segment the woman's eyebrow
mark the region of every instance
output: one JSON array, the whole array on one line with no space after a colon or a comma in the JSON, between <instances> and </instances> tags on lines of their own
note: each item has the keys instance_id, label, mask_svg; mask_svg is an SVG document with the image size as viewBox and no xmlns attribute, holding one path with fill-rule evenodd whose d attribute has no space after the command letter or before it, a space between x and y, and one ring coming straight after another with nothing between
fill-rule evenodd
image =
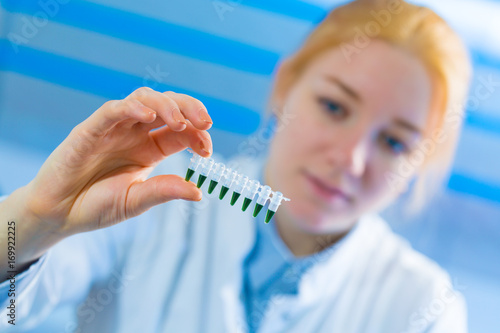
<instances>
[{"instance_id":1,"label":"woman's eyebrow","mask_svg":"<svg viewBox=\"0 0 500 333\"><path fill-rule=\"evenodd\" d=\"M338 78L334 76L330 75L325 75L325 78L330 82L337 85L338 86L348 95L358 102L362 102L362 100L360 96L357 92L342 81Z\"/></svg>"},{"instance_id":2,"label":"woman's eyebrow","mask_svg":"<svg viewBox=\"0 0 500 333\"><path fill-rule=\"evenodd\" d=\"M423 133L423 132L420 128L413 124L403 119L398 118L395 121L396 124L406 129L407 130L414 132L417 134L422 135Z\"/></svg>"},{"instance_id":3,"label":"woman's eyebrow","mask_svg":"<svg viewBox=\"0 0 500 333\"><path fill-rule=\"evenodd\" d=\"M346 94L350 96L355 100L359 102L362 102L360 95L353 89L347 85L337 77L330 75L325 75L325 78L330 82L336 85L342 89ZM423 131L417 126L403 119L398 118L395 121L396 124L408 130L417 134L422 135Z\"/></svg>"}]
</instances>

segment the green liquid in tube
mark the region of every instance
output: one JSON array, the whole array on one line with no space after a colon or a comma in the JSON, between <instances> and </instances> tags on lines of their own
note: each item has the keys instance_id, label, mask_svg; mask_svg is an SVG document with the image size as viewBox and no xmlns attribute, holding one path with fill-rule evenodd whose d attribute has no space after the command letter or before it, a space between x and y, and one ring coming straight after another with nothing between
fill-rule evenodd
<instances>
[{"instance_id":1,"label":"green liquid in tube","mask_svg":"<svg viewBox=\"0 0 500 333\"><path fill-rule=\"evenodd\" d=\"M208 193L211 194L217 185L218 183L217 181L211 180L210 185L209 183Z\"/></svg>"},{"instance_id":2,"label":"green liquid in tube","mask_svg":"<svg viewBox=\"0 0 500 333\"><path fill-rule=\"evenodd\" d=\"M254 218L255 217L259 214L263 207L263 205L256 203L253 214Z\"/></svg>"},{"instance_id":3,"label":"green liquid in tube","mask_svg":"<svg viewBox=\"0 0 500 333\"><path fill-rule=\"evenodd\" d=\"M189 181L193 175L194 175L195 171L189 168L188 168L185 179L187 181Z\"/></svg>"},{"instance_id":4,"label":"green liquid in tube","mask_svg":"<svg viewBox=\"0 0 500 333\"><path fill-rule=\"evenodd\" d=\"M230 204L233 205L235 204L241 194L236 192L233 192L233 193Z\"/></svg>"},{"instance_id":5,"label":"green liquid in tube","mask_svg":"<svg viewBox=\"0 0 500 333\"><path fill-rule=\"evenodd\" d=\"M269 222L275 213L276 212L274 212L270 210L268 210L267 213L265 220L265 223L269 223Z\"/></svg>"},{"instance_id":6,"label":"green liquid in tube","mask_svg":"<svg viewBox=\"0 0 500 333\"><path fill-rule=\"evenodd\" d=\"M221 191L219 197L220 200L222 200L226 194L228 192L229 188L225 186L222 186Z\"/></svg>"},{"instance_id":7,"label":"green liquid in tube","mask_svg":"<svg viewBox=\"0 0 500 333\"><path fill-rule=\"evenodd\" d=\"M201 187L206 179L207 177L208 176L200 175L198 179L197 186L198 188L202 188Z\"/></svg>"},{"instance_id":8,"label":"green liquid in tube","mask_svg":"<svg viewBox=\"0 0 500 333\"><path fill-rule=\"evenodd\" d=\"M248 198L245 198L242 206L242 211L246 211L246 210L250 204L252 200Z\"/></svg>"}]
</instances>

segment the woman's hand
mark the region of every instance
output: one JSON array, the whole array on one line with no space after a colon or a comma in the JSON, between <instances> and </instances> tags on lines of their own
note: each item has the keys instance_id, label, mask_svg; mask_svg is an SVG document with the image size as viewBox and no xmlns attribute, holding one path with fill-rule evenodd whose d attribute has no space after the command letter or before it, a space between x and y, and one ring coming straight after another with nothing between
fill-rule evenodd
<instances>
[{"instance_id":1,"label":"woman's hand","mask_svg":"<svg viewBox=\"0 0 500 333\"><path fill-rule=\"evenodd\" d=\"M211 155L212 145L210 136L206 130L211 127L212 122L203 104L190 96L170 92L160 93L148 88L140 88L123 100L107 102L87 119L76 127L48 158L33 181L26 186L26 210L40 222L39 228L67 236L72 234L106 227L143 213L155 205L175 199L199 201L202 195L200 190L193 184L176 175L162 175L146 180L148 175L159 162L168 156L189 147L204 157Z\"/></svg>"}]
</instances>

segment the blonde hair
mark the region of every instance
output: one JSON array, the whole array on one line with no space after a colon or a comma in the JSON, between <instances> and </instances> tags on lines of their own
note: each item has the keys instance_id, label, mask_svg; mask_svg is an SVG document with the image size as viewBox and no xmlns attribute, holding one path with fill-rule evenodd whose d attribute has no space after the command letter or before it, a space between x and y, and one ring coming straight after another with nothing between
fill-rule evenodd
<instances>
[{"instance_id":1,"label":"blonde hair","mask_svg":"<svg viewBox=\"0 0 500 333\"><path fill-rule=\"evenodd\" d=\"M401 0L357 0L335 9L317 26L298 50L281 64L274 85L270 102L277 106L310 62L321 53L336 47L341 49L347 61L369 43L371 39L382 40L407 51L421 60L433 78L435 91L441 92L439 98L431 110L425 135L426 140L434 140L435 149L433 153L425 153L424 162L417 169L421 171L413 190L412 208L416 209L422 207L425 197L439 188L448 177L448 173L452 162L464 114L464 105L468 90L471 71L470 61L466 49L457 34L450 28L446 22L430 9L405 2Z\"/></svg>"}]
</instances>

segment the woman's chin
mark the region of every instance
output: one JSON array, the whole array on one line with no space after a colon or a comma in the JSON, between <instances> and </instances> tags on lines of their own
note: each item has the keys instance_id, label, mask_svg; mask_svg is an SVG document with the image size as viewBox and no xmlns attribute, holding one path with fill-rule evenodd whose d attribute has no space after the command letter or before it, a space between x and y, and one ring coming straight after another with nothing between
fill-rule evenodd
<instances>
[{"instance_id":1,"label":"woman's chin","mask_svg":"<svg viewBox=\"0 0 500 333\"><path fill-rule=\"evenodd\" d=\"M319 234L330 233L345 230L349 214L344 210L331 210L326 211L309 205L303 205L297 204L292 206L288 207L288 214L290 214L296 225L300 229L305 232L313 234Z\"/></svg>"}]
</instances>

